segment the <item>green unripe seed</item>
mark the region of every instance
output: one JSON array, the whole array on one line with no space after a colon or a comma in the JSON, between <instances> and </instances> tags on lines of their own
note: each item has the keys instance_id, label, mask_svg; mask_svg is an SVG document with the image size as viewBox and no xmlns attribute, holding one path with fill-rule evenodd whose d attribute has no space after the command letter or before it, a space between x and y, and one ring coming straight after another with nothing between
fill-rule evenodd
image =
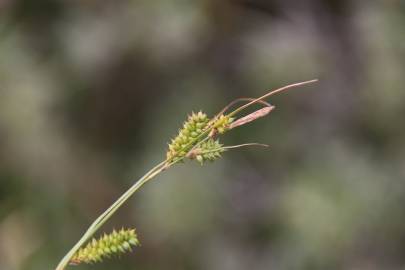
<instances>
[{"instance_id":1,"label":"green unripe seed","mask_svg":"<svg viewBox=\"0 0 405 270\"><path fill-rule=\"evenodd\" d=\"M71 259L71 264L90 263L101 262L104 258L109 257L113 253L119 254L120 253L124 253L131 249L131 246L135 246L140 245L136 235L135 230L131 229L122 229L118 232L114 230L111 234L107 235L105 234L97 240L93 238L85 247L78 250Z\"/></svg>"}]
</instances>

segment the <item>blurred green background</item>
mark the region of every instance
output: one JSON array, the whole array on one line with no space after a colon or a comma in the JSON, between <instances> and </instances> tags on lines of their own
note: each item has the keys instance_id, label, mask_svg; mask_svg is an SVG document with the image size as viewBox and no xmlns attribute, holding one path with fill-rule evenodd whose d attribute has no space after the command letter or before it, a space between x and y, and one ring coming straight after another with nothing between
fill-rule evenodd
<instances>
[{"instance_id":1,"label":"blurred green background","mask_svg":"<svg viewBox=\"0 0 405 270\"><path fill-rule=\"evenodd\" d=\"M228 152L218 161L203 167L190 162L175 167L148 184L129 201L103 229L136 226L142 245L134 253L93 266L77 266L70 269L209 269L213 270L272 269L405 269L405 126L402 118L405 112L405 0L381 1L317 0L295 1L271 0L120 1L72 0L1 0L0 5L0 270L53 269L93 220L150 167L164 158L167 142L175 134L189 112L201 110L212 116L235 97L257 97L271 89L298 81L319 78L319 83L273 97L269 101L278 108L267 117L237 129L222 138L227 145L249 142L269 143L272 149L248 148Z\"/></svg>"}]
</instances>

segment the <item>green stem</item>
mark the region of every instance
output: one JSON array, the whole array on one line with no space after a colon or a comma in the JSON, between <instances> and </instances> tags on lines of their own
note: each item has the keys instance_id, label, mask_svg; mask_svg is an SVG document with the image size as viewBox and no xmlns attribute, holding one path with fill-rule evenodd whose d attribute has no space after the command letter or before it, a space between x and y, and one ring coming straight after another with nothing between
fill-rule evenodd
<instances>
[{"instance_id":1,"label":"green stem","mask_svg":"<svg viewBox=\"0 0 405 270\"><path fill-rule=\"evenodd\" d=\"M102 225L128 200L143 184L174 164L179 162L185 158L181 157L170 161L164 161L160 163L153 168L148 172L141 178L132 186L118 199L93 222L82 237L64 257L57 266L56 270L64 270L69 263L72 257L80 248L83 244L87 242ZM201 134L192 142L190 144L191 145L204 136L208 134L209 129ZM203 142L206 138L195 145L198 145ZM185 149L190 146L188 144Z\"/></svg>"},{"instance_id":2,"label":"green stem","mask_svg":"<svg viewBox=\"0 0 405 270\"><path fill-rule=\"evenodd\" d=\"M122 206L135 192L147 182L172 165L178 161L167 164L165 160L154 167L136 182L118 199L106 210L93 222L84 234L80 239L73 247L64 257L60 262L56 268L56 270L64 270L69 263L71 258L84 243L88 241L101 226Z\"/></svg>"}]
</instances>

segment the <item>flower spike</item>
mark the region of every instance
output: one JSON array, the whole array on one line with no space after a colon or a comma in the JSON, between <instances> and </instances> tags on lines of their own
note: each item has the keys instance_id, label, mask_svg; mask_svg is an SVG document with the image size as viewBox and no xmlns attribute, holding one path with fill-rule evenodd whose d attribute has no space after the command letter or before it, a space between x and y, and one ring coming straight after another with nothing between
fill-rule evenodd
<instances>
[{"instance_id":1,"label":"flower spike","mask_svg":"<svg viewBox=\"0 0 405 270\"><path fill-rule=\"evenodd\" d=\"M191 148L194 140L200 135L201 135L207 126L209 120L206 114L201 112L196 113L192 113L179 131L178 135L172 140L168 147L169 147L166 156L167 156L167 160L171 160L175 158L179 158L184 157Z\"/></svg>"},{"instance_id":2,"label":"flower spike","mask_svg":"<svg viewBox=\"0 0 405 270\"><path fill-rule=\"evenodd\" d=\"M82 263L92 263L101 262L104 258L108 258L114 255L119 255L127 252L132 250L131 246L139 246L140 244L134 229L122 229L119 231L113 230L112 234L105 234L97 240L94 238L84 247L78 250L75 254L70 260L70 264L75 265Z\"/></svg>"}]
</instances>

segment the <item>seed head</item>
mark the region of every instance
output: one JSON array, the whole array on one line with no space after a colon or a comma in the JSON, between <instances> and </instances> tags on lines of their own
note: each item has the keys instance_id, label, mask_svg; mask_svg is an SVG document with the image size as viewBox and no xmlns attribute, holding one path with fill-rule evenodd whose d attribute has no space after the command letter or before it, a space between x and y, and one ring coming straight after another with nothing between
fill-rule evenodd
<instances>
[{"instance_id":1,"label":"seed head","mask_svg":"<svg viewBox=\"0 0 405 270\"><path fill-rule=\"evenodd\" d=\"M212 138L214 138L219 132L219 134L223 134L230 129L230 125L234 120L235 119L226 115L221 114L220 116L215 119L212 125L213 128L209 136Z\"/></svg>"},{"instance_id":2,"label":"seed head","mask_svg":"<svg viewBox=\"0 0 405 270\"><path fill-rule=\"evenodd\" d=\"M113 230L112 234L105 234L97 240L94 238L84 247L78 250L75 254L71 259L70 263L76 265L82 263L92 263L101 262L104 258L108 258L114 255L122 254L128 251L132 251L131 246L137 246L140 244L134 229L122 229L119 231Z\"/></svg>"},{"instance_id":3,"label":"seed head","mask_svg":"<svg viewBox=\"0 0 405 270\"><path fill-rule=\"evenodd\" d=\"M207 161L214 161L219 158L221 157L221 153L225 151L222 144L220 144L218 140L217 140L210 139L205 142L203 142L196 148L190 151L187 155L187 157L191 159L195 159L202 165Z\"/></svg>"},{"instance_id":4,"label":"seed head","mask_svg":"<svg viewBox=\"0 0 405 270\"><path fill-rule=\"evenodd\" d=\"M173 139L169 145L169 148L166 155L167 156L167 160L171 160L177 157L184 157L187 153L192 147L198 136L201 135L207 126L209 120L206 114L201 112L196 113L192 113L179 131L178 135Z\"/></svg>"}]
</instances>

